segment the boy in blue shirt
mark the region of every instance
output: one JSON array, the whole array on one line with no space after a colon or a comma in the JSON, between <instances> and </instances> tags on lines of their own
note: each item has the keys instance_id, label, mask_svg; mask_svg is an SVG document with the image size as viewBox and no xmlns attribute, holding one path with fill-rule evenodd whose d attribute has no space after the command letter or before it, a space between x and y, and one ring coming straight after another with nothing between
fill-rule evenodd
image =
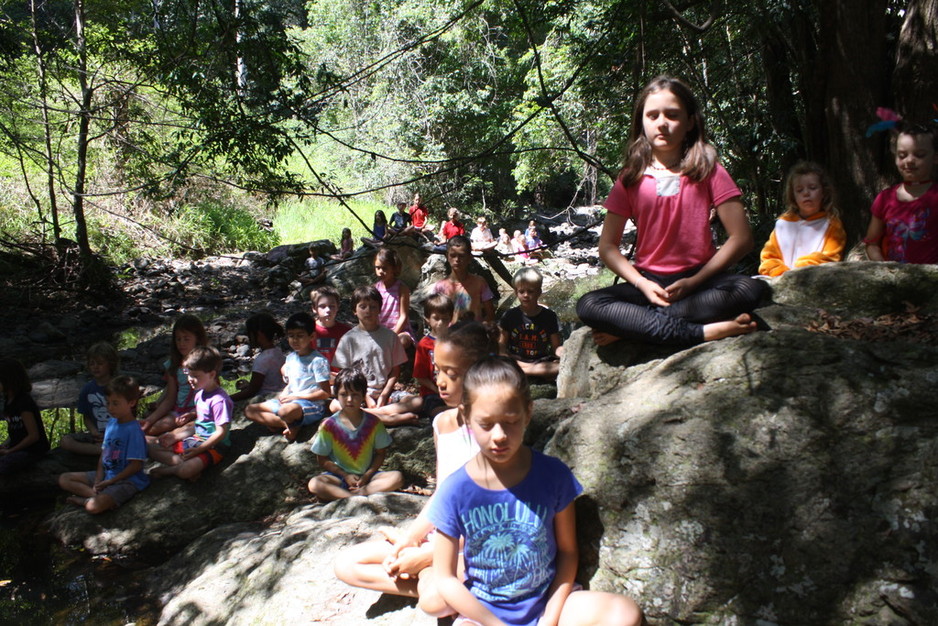
<instances>
[{"instance_id":1,"label":"boy in blue shirt","mask_svg":"<svg viewBox=\"0 0 938 626\"><path fill-rule=\"evenodd\" d=\"M120 506L149 485L151 479L142 471L147 457L147 448L144 433L134 414L137 402L141 395L139 386L133 378L121 375L111 380L106 388L107 398L107 409L111 417L104 431L101 456L96 471L63 473L59 478L59 487L73 494L66 500L72 504L82 507L91 514L98 514Z\"/></svg>"}]
</instances>

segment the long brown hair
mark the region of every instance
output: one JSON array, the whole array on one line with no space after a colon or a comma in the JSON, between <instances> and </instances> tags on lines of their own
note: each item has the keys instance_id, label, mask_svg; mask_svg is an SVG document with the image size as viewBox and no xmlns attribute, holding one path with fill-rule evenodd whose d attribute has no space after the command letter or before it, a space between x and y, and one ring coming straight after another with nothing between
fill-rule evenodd
<instances>
[{"instance_id":1,"label":"long brown hair","mask_svg":"<svg viewBox=\"0 0 938 626\"><path fill-rule=\"evenodd\" d=\"M666 90L674 94L682 103L692 124L686 134L682 148L681 174L697 182L704 180L713 172L717 159L716 150L709 144L704 120L696 99L688 86L678 79L666 76L659 76L651 81L640 94L635 103L628 146L624 158L623 168L618 175L624 186L628 187L640 181L646 169L652 162L653 157L651 144L645 135L643 121L645 104L649 95Z\"/></svg>"}]
</instances>

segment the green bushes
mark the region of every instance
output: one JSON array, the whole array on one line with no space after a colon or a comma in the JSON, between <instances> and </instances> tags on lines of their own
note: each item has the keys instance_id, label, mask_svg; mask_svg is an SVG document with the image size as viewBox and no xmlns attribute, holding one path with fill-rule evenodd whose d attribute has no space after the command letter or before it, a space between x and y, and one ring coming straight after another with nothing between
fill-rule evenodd
<instances>
[{"instance_id":1,"label":"green bushes","mask_svg":"<svg viewBox=\"0 0 938 626\"><path fill-rule=\"evenodd\" d=\"M321 239L328 239L339 245L343 228L349 227L357 244L361 236L370 236L360 222L339 202L328 200L288 200L281 204L274 219L274 227L282 243L287 244L299 243ZM370 228L373 224L375 210L382 209L388 218L393 208L378 202L363 200L350 200L346 203Z\"/></svg>"},{"instance_id":2,"label":"green bushes","mask_svg":"<svg viewBox=\"0 0 938 626\"><path fill-rule=\"evenodd\" d=\"M175 254L186 256L194 253L217 254L250 250L265 251L279 244L279 238L276 232L265 230L250 212L245 208L206 201L196 205L186 205L176 211L165 226L164 235L168 240L171 251Z\"/></svg>"}]
</instances>

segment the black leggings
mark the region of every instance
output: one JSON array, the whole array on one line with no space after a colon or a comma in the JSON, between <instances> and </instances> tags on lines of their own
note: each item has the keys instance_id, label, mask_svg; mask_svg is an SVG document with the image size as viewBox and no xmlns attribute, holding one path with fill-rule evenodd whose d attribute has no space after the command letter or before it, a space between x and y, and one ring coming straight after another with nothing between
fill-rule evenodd
<instances>
[{"instance_id":1,"label":"black leggings","mask_svg":"<svg viewBox=\"0 0 938 626\"><path fill-rule=\"evenodd\" d=\"M666 307L652 305L638 288L625 282L588 293L577 302L577 314L584 323L595 330L605 332L622 338L666 345L692 345L703 342L703 324L731 319L743 313L752 311L758 304L766 287L765 281L735 274L723 273L710 278L697 291ZM696 269L690 271L664 276L642 271L642 275L664 287L696 273Z\"/></svg>"}]
</instances>

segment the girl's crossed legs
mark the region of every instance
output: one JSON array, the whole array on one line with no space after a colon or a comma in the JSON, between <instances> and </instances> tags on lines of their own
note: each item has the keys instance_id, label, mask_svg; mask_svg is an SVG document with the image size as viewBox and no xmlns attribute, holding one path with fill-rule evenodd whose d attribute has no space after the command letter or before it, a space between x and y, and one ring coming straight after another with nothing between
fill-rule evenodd
<instances>
[{"instance_id":1,"label":"girl's crossed legs","mask_svg":"<svg viewBox=\"0 0 938 626\"><path fill-rule=\"evenodd\" d=\"M616 337L667 345L693 345L705 341L753 331L755 327L748 313L759 303L765 288L765 282L740 275L724 273L711 278L692 294L666 307L652 306L638 288L628 283L622 283L588 293L577 304L577 312L582 321L596 331ZM665 287L693 272L664 277L647 272L642 272L645 277Z\"/></svg>"}]
</instances>

